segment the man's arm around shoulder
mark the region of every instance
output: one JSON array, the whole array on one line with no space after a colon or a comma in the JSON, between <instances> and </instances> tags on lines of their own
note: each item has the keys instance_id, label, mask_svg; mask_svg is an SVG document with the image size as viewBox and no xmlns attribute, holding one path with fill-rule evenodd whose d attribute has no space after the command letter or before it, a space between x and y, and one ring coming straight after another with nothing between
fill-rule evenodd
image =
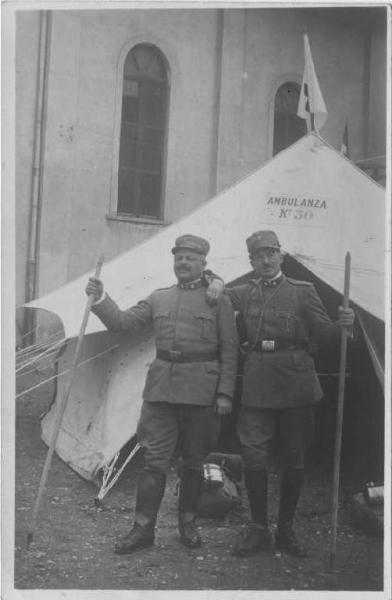
<instances>
[{"instance_id":1,"label":"man's arm around shoulder","mask_svg":"<svg viewBox=\"0 0 392 600\"><path fill-rule=\"evenodd\" d=\"M226 287L222 279L217 275L211 271L206 271L204 274L204 278L208 286L206 291L207 301L212 305L217 303L224 294L230 298L234 310L240 310L245 289L247 288L246 284L232 287Z\"/></svg>"}]
</instances>

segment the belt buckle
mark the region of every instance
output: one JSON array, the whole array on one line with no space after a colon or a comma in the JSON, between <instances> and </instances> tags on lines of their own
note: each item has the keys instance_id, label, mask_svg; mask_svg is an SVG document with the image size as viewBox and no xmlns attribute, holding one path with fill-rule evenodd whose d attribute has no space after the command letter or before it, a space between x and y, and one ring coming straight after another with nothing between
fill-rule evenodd
<instances>
[{"instance_id":1,"label":"belt buckle","mask_svg":"<svg viewBox=\"0 0 392 600\"><path fill-rule=\"evenodd\" d=\"M275 350L275 344L276 344L275 340L263 340L262 339L261 344L262 351L269 352L274 352Z\"/></svg>"},{"instance_id":2,"label":"belt buckle","mask_svg":"<svg viewBox=\"0 0 392 600\"><path fill-rule=\"evenodd\" d=\"M180 358L182 354L181 351L173 350L169 350L169 352L170 360L174 361L179 359Z\"/></svg>"}]
</instances>

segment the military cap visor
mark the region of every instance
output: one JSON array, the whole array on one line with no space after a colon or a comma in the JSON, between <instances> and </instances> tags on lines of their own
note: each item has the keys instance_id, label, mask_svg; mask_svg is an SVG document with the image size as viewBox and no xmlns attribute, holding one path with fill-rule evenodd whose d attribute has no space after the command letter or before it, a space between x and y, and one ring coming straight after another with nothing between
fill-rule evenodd
<instances>
[{"instance_id":1,"label":"military cap visor","mask_svg":"<svg viewBox=\"0 0 392 600\"><path fill-rule=\"evenodd\" d=\"M176 239L174 247L172 249L173 254L180 250L190 250L204 256L208 254L210 247L208 241L200 237L190 234L186 234Z\"/></svg>"}]
</instances>

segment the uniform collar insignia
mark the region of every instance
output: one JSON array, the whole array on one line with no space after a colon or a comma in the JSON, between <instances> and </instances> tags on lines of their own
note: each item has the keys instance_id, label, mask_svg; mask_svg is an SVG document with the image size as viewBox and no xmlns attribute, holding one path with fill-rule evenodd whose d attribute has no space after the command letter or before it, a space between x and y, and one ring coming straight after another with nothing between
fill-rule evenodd
<instances>
[{"instance_id":1,"label":"uniform collar insignia","mask_svg":"<svg viewBox=\"0 0 392 600\"><path fill-rule=\"evenodd\" d=\"M273 279L269 280L264 280L260 278L258 279L252 279L252 282L256 285L261 285L264 287L275 287L282 281L283 277L282 271L281 273L280 271Z\"/></svg>"},{"instance_id":2,"label":"uniform collar insignia","mask_svg":"<svg viewBox=\"0 0 392 600\"><path fill-rule=\"evenodd\" d=\"M187 290L192 290L198 288L202 285L202 281L200 277L199 279L190 282L180 283L178 284L180 288L180 289Z\"/></svg>"}]
</instances>

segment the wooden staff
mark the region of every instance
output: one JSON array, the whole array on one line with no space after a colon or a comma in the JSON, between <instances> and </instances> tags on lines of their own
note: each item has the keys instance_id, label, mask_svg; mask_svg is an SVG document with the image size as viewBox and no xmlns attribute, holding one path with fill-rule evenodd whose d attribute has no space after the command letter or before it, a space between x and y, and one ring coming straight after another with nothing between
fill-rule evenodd
<instances>
[{"instance_id":1,"label":"wooden staff","mask_svg":"<svg viewBox=\"0 0 392 600\"><path fill-rule=\"evenodd\" d=\"M341 452L342 432L346 368L347 343L348 331L346 327L343 327L341 333L340 355L339 376L338 396L337 417L335 440L334 467L333 476L332 504L331 525L332 523L330 548L330 567L333 568L335 561L338 507L339 483ZM343 303L343 308L348 308L349 304L350 273L351 261L351 257L348 251L345 258L344 290Z\"/></svg>"},{"instance_id":2,"label":"wooden staff","mask_svg":"<svg viewBox=\"0 0 392 600\"><path fill-rule=\"evenodd\" d=\"M51 461L58 437L63 417L69 397L77 366L89 315L94 299L94 295L89 295L85 309L79 333L75 352L70 370L70 374L65 392L60 404L53 428L48 451L42 472L38 491L33 512L29 530L27 536L26 548L28 548L33 539L40 502L46 483ZM95 277L99 278L104 258L101 255L96 266Z\"/></svg>"}]
</instances>

